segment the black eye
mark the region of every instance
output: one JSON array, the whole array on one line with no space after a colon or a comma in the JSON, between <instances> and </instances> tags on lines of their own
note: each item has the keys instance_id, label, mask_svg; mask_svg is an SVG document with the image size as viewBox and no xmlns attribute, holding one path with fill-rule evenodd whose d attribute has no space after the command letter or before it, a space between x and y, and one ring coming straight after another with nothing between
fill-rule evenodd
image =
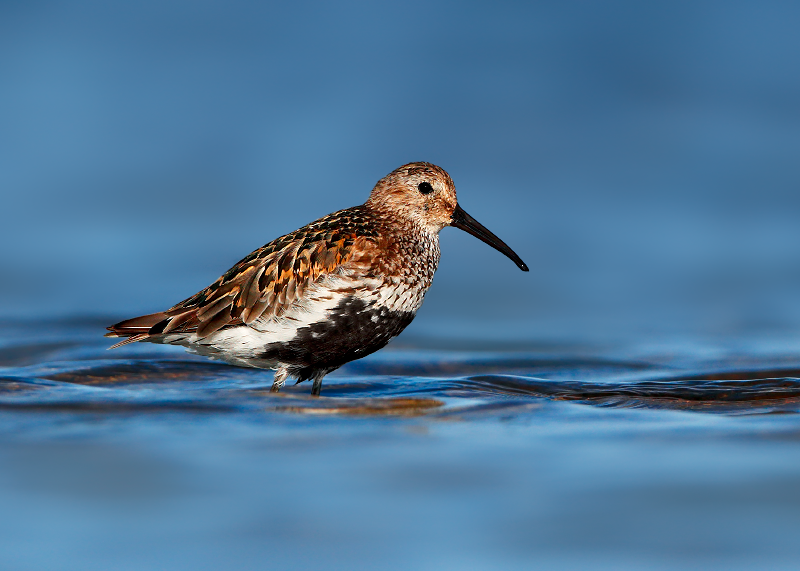
<instances>
[{"instance_id":1,"label":"black eye","mask_svg":"<svg viewBox=\"0 0 800 571\"><path fill-rule=\"evenodd\" d=\"M425 195L430 194L434 190L432 186L429 182L426 181L419 184L418 188L420 192L421 193Z\"/></svg>"}]
</instances>

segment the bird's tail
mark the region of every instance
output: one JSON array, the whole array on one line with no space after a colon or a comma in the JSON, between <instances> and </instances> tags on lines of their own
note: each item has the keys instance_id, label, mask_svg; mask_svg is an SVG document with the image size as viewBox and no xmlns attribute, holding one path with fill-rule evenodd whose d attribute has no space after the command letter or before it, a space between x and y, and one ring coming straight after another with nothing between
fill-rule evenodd
<instances>
[{"instance_id":1,"label":"bird's tail","mask_svg":"<svg viewBox=\"0 0 800 571\"><path fill-rule=\"evenodd\" d=\"M160 312L137 317L120 322L107 328L110 331L104 336L109 337L125 337L126 339L108 348L113 349L127 344L144 340L150 337L152 328L169 317L165 312Z\"/></svg>"}]
</instances>

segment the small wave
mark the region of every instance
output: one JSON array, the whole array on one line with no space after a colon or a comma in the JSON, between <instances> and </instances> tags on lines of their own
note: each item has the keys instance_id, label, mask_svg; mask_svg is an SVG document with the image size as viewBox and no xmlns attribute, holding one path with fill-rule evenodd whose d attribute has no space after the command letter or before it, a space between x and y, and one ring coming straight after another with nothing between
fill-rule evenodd
<instances>
[{"instance_id":1,"label":"small wave","mask_svg":"<svg viewBox=\"0 0 800 571\"><path fill-rule=\"evenodd\" d=\"M770 378L776 371L741 371L734 373L709 374L687 378L641 381L621 383L604 383L569 381L558 381L502 375L486 375L469 377L454 383L456 390L467 392L477 391L508 395L523 395L560 401L570 401L596 405L636 408L667 408L698 411L723 412L745 411L749 409L782 409L788 412L796 410L800 401L800 379L783 377ZM769 378L758 378L768 374Z\"/></svg>"},{"instance_id":2,"label":"small wave","mask_svg":"<svg viewBox=\"0 0 800 571\"><path fill-rule=\"evenodd\" d=\"M752 368L730 370L697 368L678 371L667 366L627 359L597 358L518 352L390 351L350 364L326 379L321 400L308 397L309 386L287 387L279 397L268 392L273 377L269 371L239 368L176 352L157 356L151 347L137 347L113 356L105 351L105 344L48 342L3 347L1 354L0 408L22 410L71 410L115 412L176 410L181 411L267 411L313 415L383 416L443 415L454 409L491 412L510 406L529 406L532 402L557 401L604 407L649 408L737 414L787 413L800 411L800 370L797 366Z\"/></svg>"}]
</instances>

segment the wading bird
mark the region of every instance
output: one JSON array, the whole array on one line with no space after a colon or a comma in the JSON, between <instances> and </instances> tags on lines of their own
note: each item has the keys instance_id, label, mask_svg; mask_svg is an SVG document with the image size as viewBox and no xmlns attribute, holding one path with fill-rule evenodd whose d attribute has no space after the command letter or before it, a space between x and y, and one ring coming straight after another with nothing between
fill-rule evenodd
<instances>
[{"instance_id":1,"label":"wading bird","mask_svg":"<svg viewBox=\"0 0 800 571\"><path fill-rule=\"evenodd\" d=\"M240 366L275 369L272 391L279 391L290 376L299 382L313 380L312 394L319 395L323 377L346 363L379 350L411 323L432 281L440 256L438 232L449 225L466 231L509 257L523 272L529 269L510 247L465 212L457 203L455 185L446 171L431 163L419 162L404 165L377 182L365 204L335 212L271 242L251 253L207 288L163 312L128 319L110 327L108 337L127 337L115 347L138 341L181 345L193 352Z\"/></svg>"}]
</instances>

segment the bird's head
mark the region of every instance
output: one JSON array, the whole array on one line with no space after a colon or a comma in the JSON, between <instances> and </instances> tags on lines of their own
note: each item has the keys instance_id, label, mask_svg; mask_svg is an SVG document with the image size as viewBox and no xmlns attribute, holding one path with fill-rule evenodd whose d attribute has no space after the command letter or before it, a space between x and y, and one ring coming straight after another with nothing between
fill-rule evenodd
<instances>
[{"instance_id":1,"label":"bird's head","mask_svg":"<svg viewBox=\"0 0 800 571\"><path fill-rule=\"evenodd\" d=\"M442 168L430 163L422 162L414 162L402 166L381 179L374 187L366 204L371 209L381 213L385 218L412 223L428 232L437 233L447 226L453 226L466 231L504 254L514 261L520 269L528 272L528 268L512 249L496 236L464 211L458 204L455 186L448 173Z\"/></svg>"}]
</instances>

